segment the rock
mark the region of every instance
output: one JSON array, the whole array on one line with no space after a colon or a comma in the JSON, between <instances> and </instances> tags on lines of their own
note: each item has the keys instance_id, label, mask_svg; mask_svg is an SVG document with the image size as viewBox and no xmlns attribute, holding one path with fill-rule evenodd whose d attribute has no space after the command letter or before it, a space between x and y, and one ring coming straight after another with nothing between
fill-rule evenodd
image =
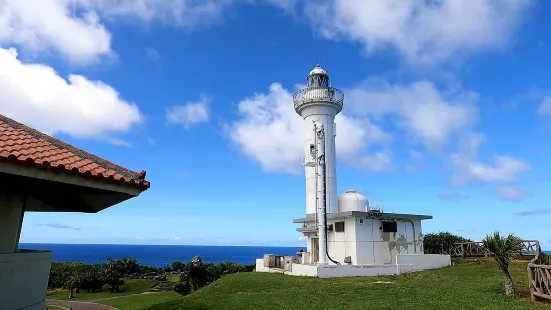
<instances>
[{"instance_id":1,"label":"rock","mask_svg":"<svg viewBox=\"0 0 551 310\"><path fill-rule=\"evenodd\" d=\"M172 291L174 287L174 283L172 283L165 281L160 281L156 286L151 289L151 291L155 292L164 291Z\"/></svg>"},{"instance_id":2,"label":"rock","mask_svg":"<svg viewBox=\"0 0 551 310\"><path fill-rule=\"evenodd\" d=\"M200 256L194 256L191 261L192 264L195 264L202 263L202 260Z\"/></svg>"},{"instance_id":3,"label":"rock","mask_svg":"<svg viewBox=\"0 0 551 310\"><path fill-rule=\"evenodd\" d=\"M158 275L154 277L153 276L153 280L160 281L166 281L166 275Z\"/></svg>"}]
</instances>

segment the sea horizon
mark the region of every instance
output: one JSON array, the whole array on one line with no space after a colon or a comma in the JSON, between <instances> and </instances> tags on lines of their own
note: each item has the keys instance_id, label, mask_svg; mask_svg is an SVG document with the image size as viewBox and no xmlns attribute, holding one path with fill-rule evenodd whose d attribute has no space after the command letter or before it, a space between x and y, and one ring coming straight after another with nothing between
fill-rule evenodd
<instances>
[{"instance_id":1,"label":"sea horizon","mask_svg":"<svg viewBox=\"0 0 551 310\"><path fill-rule=\"evenodd\" d=\"M209 262L217 264L226 261L248 265L255 264L257 258L262 258L265 254L286 255L295 255L300 248L306 250L307 247L280 246L236 245L187 245L173 244L169 245L139 244L80 244L58 243L19 243L20 248L35 250L48 250L53 252L52 261L57 262L79 262L91 264L104 263L108 258L121 259L125 257L138 259L138 264L155 267L164 267L175 261L186 263L196 256L200 256L204 262ZM550 255L550 251L542 251Z\"/></svg>"},{"instance_id":2,"label":"sea horizon","mask_svg":"<svg viewBox=\"0 0 551 310\"><path fill-rule=\"evenodd\" d=\"M18 244L21 245L58 245L120 245L143 246L194 246L217 247L262 247L279 248L277 247L286 248L299 248L303 247L306 248L306 243L302 246L296 245L271 245L269 244L265 245L261 244L249 245L244 244L242 245L235 245L231 244L227 245L221 244L176 244L172 243L160 244L136 243L75 243L53 242L22 242Z\"/></svg>"}]
</instances>

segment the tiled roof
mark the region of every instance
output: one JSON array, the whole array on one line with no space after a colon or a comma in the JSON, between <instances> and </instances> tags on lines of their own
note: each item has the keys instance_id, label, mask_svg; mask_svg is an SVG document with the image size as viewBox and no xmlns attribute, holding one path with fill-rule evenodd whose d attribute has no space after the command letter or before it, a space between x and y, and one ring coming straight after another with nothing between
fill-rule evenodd
<instances>
[{"instance_id":1,"label":"tiled roof","mask_svg":"<svg viewBox=\"0 0 551 310\"><path fill-rule=\"evenodd\" d=\"M108 182L138 186L142 191L150 188L150 182L145 180L146 171L136 172L125 168L108 161L26 126L0 114L0 160L52 170L65 173L75 174Z\"/></svg>"}]
</instances>

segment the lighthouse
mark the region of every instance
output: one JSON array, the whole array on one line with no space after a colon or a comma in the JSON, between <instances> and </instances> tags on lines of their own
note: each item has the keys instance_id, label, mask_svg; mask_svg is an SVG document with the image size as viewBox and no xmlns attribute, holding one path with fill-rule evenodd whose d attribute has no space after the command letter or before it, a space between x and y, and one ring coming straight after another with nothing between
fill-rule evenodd
<instances>
[{"instance_id":1,"label":"lighthouse","mask_svg":"<svg viewBox=\"0 0 551 310\"><path fill-rule=\"evenodd\" d=\"M319 163L316 163L315 153L317 148L316 143L319 133L319 129L323 129L323 138L325 173L324 180L326 207L327 213L338 213L337 200L336 159L336 150L335 146L336 130L335 117L343 108L344 95L342 91L331 86L328 73L317 64L307 77L307 86L295 93L293 98L295 111L303 118L305 129L305 136L303 160L306 182L306 215L317 215L317 203L317 192L316 185L318 179L315 172L319 169Z\"/></svg>"},{"instance_id":2,"label":"lighthouse","mask_svg":"<svg viewBox=\"0 0 551 310\"><path fill-rule=\"evenodd\" d=\"M450 255L424 254L422 227L422 221L432 219L430 215L387 213L370 205L368 198L355 190L349 189L337 197L336 158L335 139L338 132L334 117L343 110L344 95L342 91L331 86L328 73L319 64L308 74L306 87L296 92L293 97L295 112L304 119L304 147L302 163L305 170L306 196L306 213L304 217L293 219L293 223L301 225L296 229L306 240L306 251L301 250L295 255L285 255L267 254L256 260L256 272L275 272L303 276L314 276L322 278L333 277L391 275L436 268L452 265Z\"/></svg>"}]
</instances>

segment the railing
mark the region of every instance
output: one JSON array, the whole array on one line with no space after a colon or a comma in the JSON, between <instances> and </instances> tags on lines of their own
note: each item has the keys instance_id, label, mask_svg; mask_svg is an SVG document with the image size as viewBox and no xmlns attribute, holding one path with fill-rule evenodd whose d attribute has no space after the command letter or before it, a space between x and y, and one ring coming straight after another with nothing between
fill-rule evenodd
<instances>
[{"instance_id":1,"label":"railing","mask_svg":"<svg viewBox=\"0 0 551 310\"><path fill-rule=\"evenodd\" d=\"M487 257L491 255L489 251L483 246L483 242L460 242L462 243L457 243L446 246L442 245L442 247L439 253L429 253L432 254L442 254L449 255L453 257ZM517 254L520 256L533 256L537 254L539 243L537 240L523 240L524 248Z\"/></svg>"},{"instance_id":2,"label":"railing","mask_svg":"<svg viewBox=\"0 0 551 310\"><path fill-rule=\"evenodd\" d=\"M340 90L336 88L330 87L307 87L296 92L293 97L294 105L295 110L299 110L302 105L313 102L329 102L335 104L339 107L339 111L342 110L344 99L344 93Z\"/></svg>"},{"instance_id":3,"label":"railing","mask_svg":"<svg viewBox=\"0 0 551 310\"><path fill-rule=\"evenodd\" d=\"M549 259L549 256L541 252L541 249L538 242L536 256L529 263L527 269L528 269L529 287L531 298L534 302L541 298L551 300L551 267Z\"/></svg>"}]
</instances>

